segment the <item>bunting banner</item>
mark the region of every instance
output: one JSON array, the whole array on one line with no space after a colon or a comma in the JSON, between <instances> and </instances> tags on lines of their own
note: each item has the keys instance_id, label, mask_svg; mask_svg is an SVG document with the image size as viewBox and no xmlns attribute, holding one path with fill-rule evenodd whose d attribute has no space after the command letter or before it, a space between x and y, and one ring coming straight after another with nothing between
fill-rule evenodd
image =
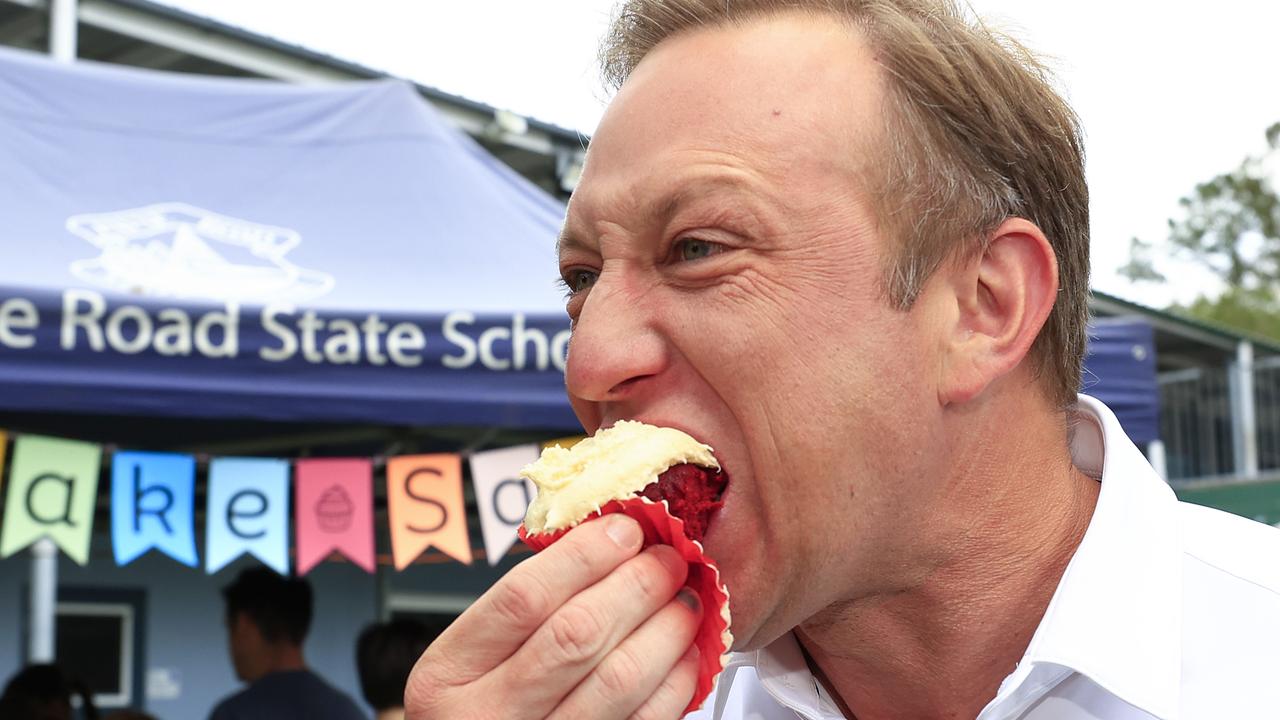
<instances>
[{"instance_id":1,"label":"bunting banner","mask_svg":"<svg viewBox=\"0 0 1280 720\"><path fill-rule=\"evenodd\" d=\"M0 559L25 548L41 537L49 537L70 557L81 566L87 564L96 501L101 449L95 444L26 434L16 439L9 479L4 526L0 536Z\"/></svg>"},{"instance_id":2,"label":"bunting banner","mask_svg":"<svg viewBox=\"0 0 1280 720\"><path fill-rule=\"evenodd\" d=\"M376 569L373 504L373 468L370 459L337 458L333 459L302 459L295 462L296 571L299 576L305 575L334 551L340 552L368 573L374 573Z\"/></svg>"},{"instance_id":3,"label":"bunting banner","mask_svg":"<svg viewBox=\"0 0 1280 720\"><path fill-rule=\"evenodd\" d=\"M213 574L247 551L283 576L289 573L288 544L288 503L289 463L285 460L253 458L217 458L211 461L209 469L207 508L206 573Z\"/></svg>"},{"instance_id":4,"label":"bunting banner","mask_svg":"<svg viewBox=\"0 0 1280 720\"><path fill-rule=\"evenodd\" d=\"M519 470L538 459L541 447L532 444L479 452L471 457L470 464L484 546L489 565L497 565L518 539L517 530L536 491L531 481L519 477Z\"/></svg>"},{"instance_id":5,"label":"bunting banner","mask_svg":"<svg viewBox=\"0 0 1280 720\"><path fill-rule=\"evenodd\" d=\"M390 458L386 465L388 511L393 561L397 571L406 568L423 552L433 546L462 563L471 565L473 557L467 529L460 456L455 454L432 454Z\"/></svg>"},{"instance_id":6,"label":"bunting banner","mask_svg":"<svg viewBox=\"0 0 1280 720\"><path fill-rule=\"evenodd\" d=\"M112 484L111 497L112 541L116 564L124 566L151 549L156 549L190 567L197 567L198 561L195 538L194 506L195 500L196 462L192 455L121 451L112 458Z\"/></svg>"},{"instance_id":7,"label":"bunting banner","mask_svg":"<svg viewBox=\"0 0 1280 720\"><path fill-rule=\"evenodd\" d=\"M210 459L205 476L205 571L213 575L246 552L283 575L291 570L303 576L337 552L370 574L378 569L374 459L365 458L221 458ZM12 441L12 461L7 476L0 476L0 490L6 493L0 536L0 558L11 556L41 537L50 537L73 561L88 563L103 449L97 444L33 435L0 433L0 472ZM201 565L196 539L196 515L199 463L194 455L124 450L111 450L109 505L112 550L116 565L125 566L154 549L193 569ZM464 490L463 454L443 453L390 457L386 463L386 502L393 566L403 571L432 546L467 566L474 562ZM490 566L498 565L517 543L517 530L536 492L533 485L518 475L547 446L571 447L583 438L574 437L479 452L468 457L484 552Z\"/></svg>"}]
</instances>

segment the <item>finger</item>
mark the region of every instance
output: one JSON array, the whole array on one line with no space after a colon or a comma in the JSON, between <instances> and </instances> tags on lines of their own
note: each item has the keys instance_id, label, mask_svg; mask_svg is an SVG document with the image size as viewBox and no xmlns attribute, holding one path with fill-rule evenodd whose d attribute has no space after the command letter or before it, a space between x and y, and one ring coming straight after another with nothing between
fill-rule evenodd
<instances>
[{"instance_id":1,"label":"finger","mask_svg":"<svg viewBox=\"0 0 1280 720\"><path fill-rule=\"evenodd\" d=\"M628 720L674 720L683 716L685 710L693 696L698 678L700 653L696 646L691 645L686 653L657 689L642 706L629 716Z\"/></svg>"},{"instance_id":2,"label":"finger","mask_svg":"<svg viewBox=\"0 0 1280 720\"><path fill-rule=\"evenodd\" d=\"M454 686L470 683L505 661L559 608L575 595L598 582L625 561L634 557L641 547L644 535L636 521L622 514L612 514L573 529L553 545L516 566L482 596L447 629L426 652L432 662L420 664L434 668Z\"/></svg>"},{"instance_id":3,"label":"finger","mask_svg":"<svg viewBox=\"0 0 1280 720\"><path fill-rule=\"evenodd\" d=\"M512 657L485 679L495 693L505 693L507 688L525 688L520 697L520 717L546 717L595 667L603 658L647 619L671 601L687 576L688 565L670 546L653 546L626 562L606 578L575 596L547 620Z\"/></svg>"},{"instance_id":4,"label":"finger","mask_svg":"<svg viewBox=\"0 0 1280 720\"><path fill-rule=\"evenodd\" d=\"M605 658L573 691L567 699L558 706L552 716L557 720L571 720L589 717L605 720L622 720L630 716L656 694L676 666L692 647L696 657L696 648L692 644L702 614L697 594L684 587L673 600L645 622Z\"/></svg>"}]
</instances>

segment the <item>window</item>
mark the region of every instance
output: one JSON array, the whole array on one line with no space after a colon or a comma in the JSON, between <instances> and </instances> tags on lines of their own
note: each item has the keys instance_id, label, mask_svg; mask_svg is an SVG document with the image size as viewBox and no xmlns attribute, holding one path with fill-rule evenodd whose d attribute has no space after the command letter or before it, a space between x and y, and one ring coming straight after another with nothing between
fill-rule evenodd
<instances>
[{"instance_id":1,"label":"window","mask_svg":"<svg viewBox=\"0 0 1280 720\"><path fill-rule=\"evenodd\" d=\"M390 594L386 602L386 616L390 619L410 618L421 622L435 633L442 632L475 599L470 596L433 593L419 593L398 591Z\"/></svg>"},{"instance_id":2,"label":"window","mask_svg":"<svg viewBox=\"0 0 1280 720\"><path fill-rule=\"evenodd\" d=\"M56 609L56 661L70 680L83 684L97 706L103 710L143 704L142 684L145 608L145 596L142 591L100 588L61 588Z\"/></svg>"}]
</instances>

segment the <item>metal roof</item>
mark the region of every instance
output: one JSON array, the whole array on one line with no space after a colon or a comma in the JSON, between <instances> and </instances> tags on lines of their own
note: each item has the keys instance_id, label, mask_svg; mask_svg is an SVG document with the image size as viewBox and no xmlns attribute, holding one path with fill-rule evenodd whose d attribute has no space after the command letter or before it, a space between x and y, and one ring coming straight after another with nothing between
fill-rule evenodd
<instances>
[{"instance_id":1,"label":"metal roof","mask_svg":"<svg viewBox=\"0 0 1280 720\"><path fill-rule=\"evenodd\" d=\"M1252 343L1257 354L1280 355L1280 343L1268 338L1166 310L1157 309L1094 290L1089 304L1094 313L1103 316L1140 316L1152 323L1157 332L1183 340L1233 353L1239 344L1246 341Z\"/></svg>"},{"instance_id":2,"label":"metal roof","mask_svg":"<svg viewBox=\"0 0 1280 720\"><path fill-rule=\"evenodd\" d=\"M298 45L260 34L207 17L149 0L106 0L111 3L170 18L205 30L248 42L285 54L339 70L353 76L373 79L391 77L388 73ZM493 116L498 108L479 101L446 92L430 86L414 82L419 90L431 100L466 108ZM573 143L582 142L586 136L575 130L533 118L526 118L529 127Z\"/></svg>"},{"instance_id":3,"label":"metal roof","mask_svg":"<svg viewBox=\"0 0 1280 720\"><path fill-rule=\"evenodd\" d=\"M149 0L78 0L78 56L84 59L155 69L211 75L259 77L302 83L387 78L388 73ZM527 118L416 82L416 88L450 120L479 141L499 159L561 199L572 190L589 138L573 130L532 118ZM0 44L41 52L47 47L49 19L46 0L0 0Z\"/></svg>"}]
</instances>

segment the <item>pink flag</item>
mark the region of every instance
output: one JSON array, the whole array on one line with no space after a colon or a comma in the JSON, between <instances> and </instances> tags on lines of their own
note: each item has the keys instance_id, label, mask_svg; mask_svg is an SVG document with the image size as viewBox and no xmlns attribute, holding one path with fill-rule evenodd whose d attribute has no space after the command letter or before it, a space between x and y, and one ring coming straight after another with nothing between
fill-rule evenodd
<instances>
[{"instance_id":1,"label":"pink flag","mask_svg":"<svg viewBox=\"0 0 1280 720\"><path fill-rule=\"evenodd\" d=\"M295 461L296 474L295 489L297 572L299 576L304 575L333 551L339 551L368 573L375 572L372 463L369 459L333 458L329 459L302 459Z\"/></svg>"}]
</instances>

